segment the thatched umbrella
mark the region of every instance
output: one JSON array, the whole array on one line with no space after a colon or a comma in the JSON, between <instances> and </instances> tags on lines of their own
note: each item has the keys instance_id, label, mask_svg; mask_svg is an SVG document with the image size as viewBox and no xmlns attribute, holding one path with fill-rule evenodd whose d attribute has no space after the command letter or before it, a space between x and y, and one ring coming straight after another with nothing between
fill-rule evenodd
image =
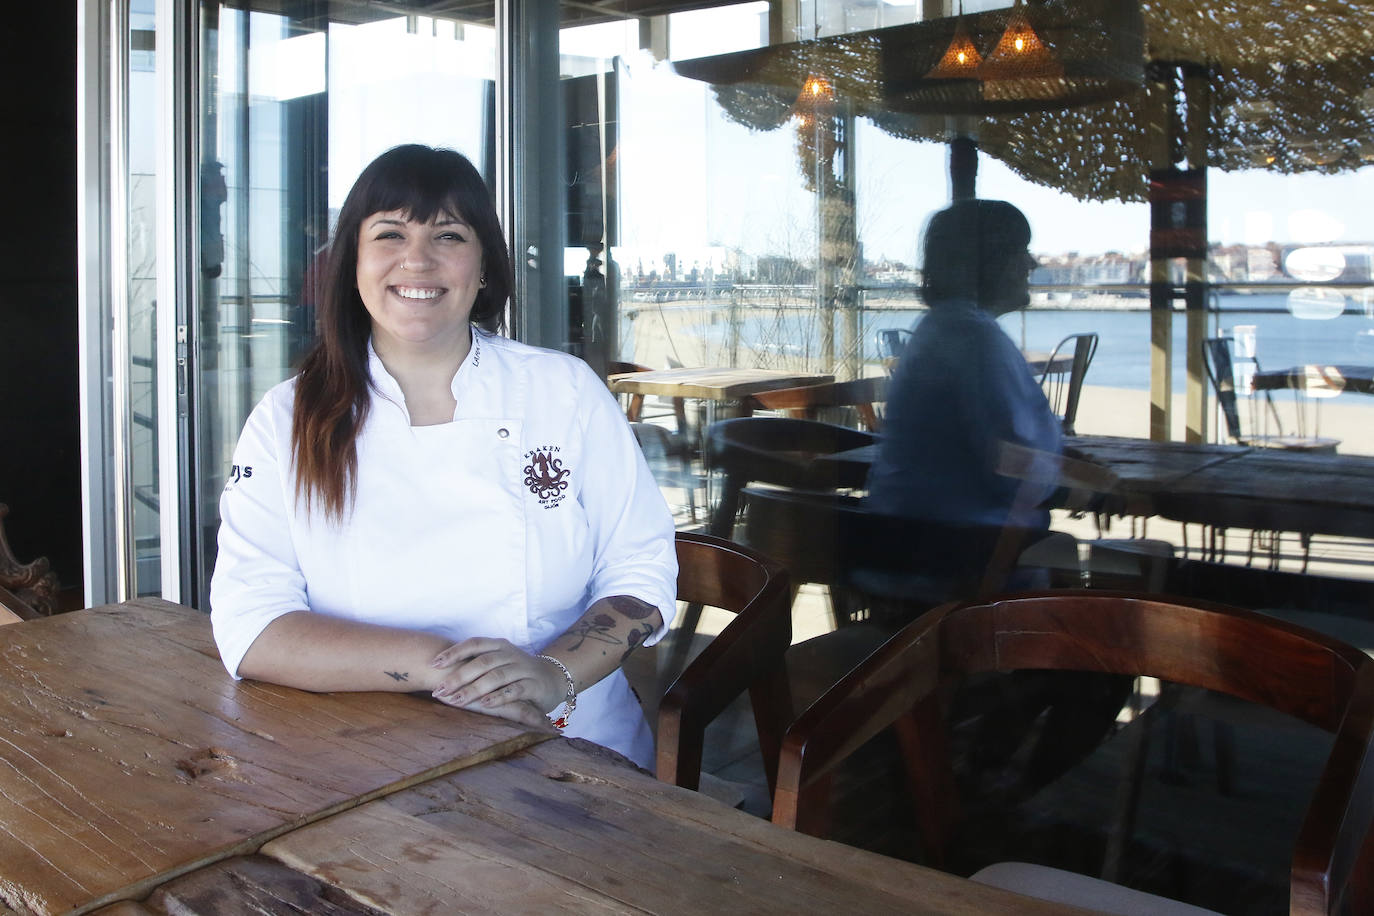
<instances>
[{"instance_id":1,"label":"thatched umbrella","mask_svg":"<svg viewBox=\"0 0 1374 916\"><path fill-rule=\"evenodd\" d=\"M729 117L754 129L775 129L795 114L799 91L809 77L820 75L862 115L890 134L913 139L948 140L948 113L963 113L962 129L976 135L980 148L1031 181L1057 188L1081 199L1136 201L1147 199L1149 171L1159 165L1158 144L1174 143L1165 156L1176 163L1184 158L1182 132L1162 122L1172 116L1171 87L1142 76L1181 67L1199 75L1208 101L1204 108L1206 165L1226 170L1265 168L1285 173L1343 171L1374 160L1374 0L1143 0L1138 8L1123 0L1043 0L1027 10L1049 49L1065 63L1062 81L1022 81L1020 97L1010 89L990 99L986 82L926 78L955 34L955 18L781 45L678 63L679 72L714 83L717 99ZM1006 24L1005 11L963 17L963 27L986 55Z\"/></svg>"}]
</instances>

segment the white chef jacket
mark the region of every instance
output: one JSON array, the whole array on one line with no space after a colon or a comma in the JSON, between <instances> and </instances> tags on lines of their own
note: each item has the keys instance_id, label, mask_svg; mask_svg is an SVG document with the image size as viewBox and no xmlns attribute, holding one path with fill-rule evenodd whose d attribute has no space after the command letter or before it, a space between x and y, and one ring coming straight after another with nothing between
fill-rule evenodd
<instances>
[{"instance_id":1,"label":"white chef jacket","mask_svg":"<svg viewBox=\"0 0 1374 916\"><path fill-rule=\"evenodd\" d=\"M675 614L676 564L673 521L625 419L603 382L580 360L473 329L473 346L451 382L457 405L451 424L411 427L402 391L370 346L371 410L357 438L357 497L342 524L305 510L296 500L290 441L295 379L274 387L255 408L244 427L220 504L219 552L210 592L214 633L224 664L234 678L246 650L272 620L294 609L440 634L456 642L471 636L501 637L535 653L569 628L593 601L626 594L658 607L665 625L643 642L649 646L662 637ZM653 762L652 737L622 671L581 692L567 733L614 748L646 768Z\"/></svg>"}]
</instances>

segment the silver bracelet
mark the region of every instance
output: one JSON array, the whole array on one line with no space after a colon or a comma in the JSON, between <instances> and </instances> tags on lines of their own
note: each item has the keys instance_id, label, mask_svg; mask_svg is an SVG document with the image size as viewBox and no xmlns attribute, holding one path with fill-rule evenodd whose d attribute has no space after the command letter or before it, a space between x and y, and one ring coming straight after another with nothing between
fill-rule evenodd
<instances>
[{"instance_id":1,"label":"silver bracelet","mask_svg":"<svg viewBox=\"0 0 1374 916\"><path fill-rule=\"evenodd\" d=\"M563 701L564 711L557 717L549 716L551 723L560 730L566 727L576 706L577 696L574 677L567 667L558 659L548 655L539 654L536 658L550 663L562 672L567 682L567 692Z\"/></svg>"}]
</instances>

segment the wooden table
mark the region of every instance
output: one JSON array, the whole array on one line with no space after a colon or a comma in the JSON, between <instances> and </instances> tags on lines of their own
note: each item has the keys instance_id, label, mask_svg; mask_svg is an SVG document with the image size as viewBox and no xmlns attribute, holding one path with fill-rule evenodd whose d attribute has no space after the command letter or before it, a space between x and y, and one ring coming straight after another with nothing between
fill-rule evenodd
<instances>
[{"instance_id":1,"label":"wooden table","mask_svg":"<svg viewBox=\"0 0 1374 916\"><path fill-rule=\"evenodd\" d=\"M1255 373L1252 380L1252 390L1263 391L1288 389L1299 390L1319 390L1335 392L1348 391L1374 395L1374 366L1362 365L1328 365L1310 364L1279 370L1268 370Z\"/></svg>"},{"instance_id":2,"label":"wooden table","mask_svg":"<svg viewBox=\"0 0 1374 916\"><path fill-rule=\"evenodd\" d=\"M906 863L784 830L692 792L659 783L607 750L442 706L425 697L371 693L319 695L229 679L218 662L205 615L166 602L145 599L0 628L0 900L19 913L190 914L268 913L389 914L497 912L794 912L812 910L925 913L1051 913L1061 909Z\"/></svg>"},{"instance_id":3,"label":"wooden table","mask_svg":"<svg viewBox=\"0 0 1374 916\"><path fill-rule=\"evenodd\" d=\"M778 389L820 384L834 381L833 375L795 372L780 370L733 368L674 368L612 375L607 378L611 390L616 393L702 399L711 402L735 400L751 394Z\"/></svg>"},{"instance_id":4,"label":"wooden table","mask_svg":"<svg viewBox=\"0 0 1374 916\"><path fill-rule=\"evenodd\" d=\"M1033 376L1039 378L1048 368L1052 374L1057 375L1068 373L1072 368L1074 352L1056 354L1051 362L1052 355L1049 351L1033 350L1026 349L1021 351ZM895 368L900 357L884 357L883 362L883 368L890 374Z\"/></svg>"},{"instance_id":5,"label":"wooden table","mask_svg":"<svg viewBox=\"0 0 1374 916\"><path fill-rule=\"evenodd\" d=\"M1307 453L1239 446L1164 442L1124 437L1074 436L1065 438L1065 453L1107 467L1118 475L1124 514L1167 518L1171 520L1228 527L1335 535L1374 539L1374 457ZM844 480L862 480L876 456L878 446L874 445L815 458Z\"/></svg>"},{"instance_id":6,"label":"wooden table","mask_svg":"<svg viewBox=\"0 0 1374 916\"><path fill-rule=\"evenodd\" d=\"M1374 538L1374 457L1308 453L1230 445L1210 445L1111 437L1080 436L1066 438L1066 453L1109 467L1120 476L1128 514L1155 515L1173 520L1228 527Z\"/></svg>"}]
</instances>

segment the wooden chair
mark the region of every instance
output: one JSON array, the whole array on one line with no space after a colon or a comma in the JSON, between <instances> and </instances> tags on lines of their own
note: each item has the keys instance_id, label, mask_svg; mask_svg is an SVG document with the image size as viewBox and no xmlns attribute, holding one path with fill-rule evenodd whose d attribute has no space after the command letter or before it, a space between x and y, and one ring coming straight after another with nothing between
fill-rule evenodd
<instances>
[{"instance_id":1,"label":"wooden chair","mask_svg":"<svg viewBox=\"0 0 1374 916\"><path fill-rule=\"evenodd\" d=\"M754 394L744 399L746 410L766 409L785 411L788 416L812 420L820 419L820 411L838 408L854 408L863 429L876 433L881 432L881 421L874 405L884 403L887 399L889 380L885 377L869 377L849 381L782 389Z\"/></svg>"},{"instance_id":2,"label":"wooden chair","mask_svg":"<svg viewBox=\"0 0 1374 916\"><path fill-rule=\"evenodd\" d=\"M1290 872L1290 907L1293 914L1337 913L1344 897L1352 912L1371 912L1374 877L1374 842L1368 837L1374 813L1374 661L1358 650L1315 632L1257 613L1201 602L1167 601L1132 594L1073 591L1013 596L984 603L949 604L930 612L902 630L799 717L784 737L773 815L774 823L818 833L825 820L829 773L857 747L891 725L896 727L910 770L919 834L929 862L942 863L960 811L938 700L939 690L977 672L1047 669L1149 675L1226 694L1285 713L1335 735L1296 838ZM1056 881L1057 870L1022 865L996 881L1029 892L1035 887L1080 888L1111 897L1112 885L1084 877ZM1071 892L1060 901L1074 903Z\"/></svg>"},{"instance_id":3,"label":"wooden chair","mask_svg":"<svg viewBox=\"0 0 1374 916\"><path fill-rule=\"evenodd\" d=\"M1049 400L1053 411L1061 418L1065 435L1073 435L1079 401L1086 374L1097 349L1098 337L1097 333L1082 333L1067 336L1056 345L1045 365L1039 381ZM1058 356L1069 344L1073 344L1073 356L1069 372L1052 372Z\"/></svg>"},{"instance_id":4,"label":"wooden chair","mask_svg":"<svg viewBox=\"0 0 1374 916\"><path fill-rule=\"evenodd\" d=\"M658 703L656 735L656 775L659 780L694 789L698 789L706 726L746 690L750 693L769 787L775 785L777 753L783 730L792 718L783 657L791 643L790 590L786 573L778 564L745 547L711 536L678 532L678 601L697 603L733 612L735 617L676 678Z\"/></svg>"},{"instance_id":5,"label":"wooden chair","mask_svg":"<svg viewBox=\"0 0 1374 916\"><path fill-rule=\"evenodd\" d=\"M1265 408L1279 432L1274 435L1261 435L1245 431L1241 422L1235 387L1234 364L1230 338L1218 337L1204 340L1204 361L1207 373L1221 409L1231 439L1238 444L1259 447L1321 453L1335 453L1340 443L1339 439L1316 436L1294 435L1284 434L1275 408L1268 392L1264 393Z\"/></svg>"},{"instance_id":6,"label":"wooden chair","mask_svg":"<svg viewBox=\"0 0 1374 916\"><path fill-rule=\"evenodd\" d=\"M833 470L817 468L813 459L818 455L843 451L877 443L873 434L837 425L802 419L773 417L742 417L718 421L707 430L706 445L709 467L723 472L725 478L719 501L711 520L710 533L722 537L729 537L739 510L739 494L746 485L757 482L809 490L829 490L864 486L863 478L843 479Z\"/></svg>"},{"instance_id":7,"label":"wooden chair","mask_svg":"<svg viewBox=\"0 0 1374 916\"><path fill-rule=\"evenodd\" d=\"M656 714L656 775L659 780L692 789L699 789L706 727L747 690L751 701L763 767L770 796L776 784L777 759L782 736L798 709L803 709L882 643L887 634L850 628L792 645L791 610L792 591L787 573L778 563L747 547L707 535L678 532L678 601L701 604L734 612L734 618L679 674L661 697ZM678 664L675 658L667 663L674 672ZM630 657L644 663L640 652Z\"/></svg>"},{"instance_id":8,"label":"wooden chair","mask_svg":"<svg viewBox=\"0 0 1374 916\"><path fill-rule=\"evenodd\" d=\"M781 563L788 572L794 595L802 583L815 583L830 588L837 628L870 619L892 628L937 605L958 598L994 594L1002 590L1017 564L1019 552L1046 534L1041 530L1014 527L942 524L875 512L858 497L837 493L749 487L744 490L745 520L737 539Z\"/></svg>"},{"instance_id":9,"label":"wooden chair","mask_svg":"<svg viewBox=\"0 0 1374 916\"><path fill-rule=\"evenodd\" d=\"M0 502L0 605L23 619L32 619L53 614L57 608L57 577L50 571L47 559L42 557L28 563L21 563L13 552L5 536L3 520L9 513L8 507Z\"/></svg>"}]
</instances>

